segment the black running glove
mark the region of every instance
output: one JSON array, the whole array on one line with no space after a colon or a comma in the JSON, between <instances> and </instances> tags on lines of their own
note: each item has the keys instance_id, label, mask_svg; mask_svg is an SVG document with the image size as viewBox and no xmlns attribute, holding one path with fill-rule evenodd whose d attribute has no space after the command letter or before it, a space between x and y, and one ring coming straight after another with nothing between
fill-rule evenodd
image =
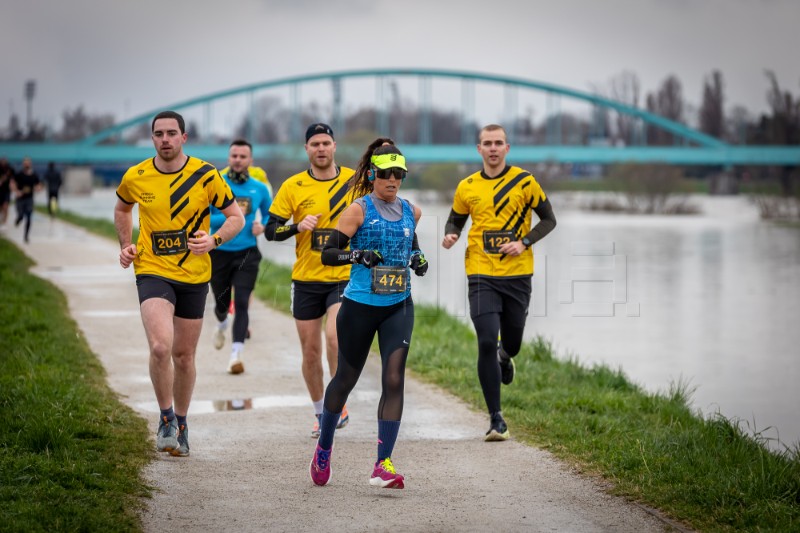
<instances>
[{"instance_id":1,"label":"black running glove","mask_svg":"<svg viewBox=\"0 0 800 533\"><path fill-rule=\"evenodd\" d=\"M350 259L353 264L361 264L368 268L372 268L383 262L383 258L380 252L376 250L353 250L350 255Z\"/></svg>"},{"instance_id":2,"label":"black running glove","mask_svg":"<svg viewBox=\"0 0 800 533\"><path fill-rule=\"evenodd\" d=\"M420 277L424 276L427 272L429 264L423 253L418 251L411 256L410 267L415 273L416 275Z\"/></svg>"}]
</instances>

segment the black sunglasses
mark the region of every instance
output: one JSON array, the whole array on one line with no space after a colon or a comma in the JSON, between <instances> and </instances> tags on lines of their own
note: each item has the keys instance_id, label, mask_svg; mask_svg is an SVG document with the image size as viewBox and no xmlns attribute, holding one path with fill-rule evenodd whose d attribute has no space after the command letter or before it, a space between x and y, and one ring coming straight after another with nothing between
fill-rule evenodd
<instances>
[{"instance_id":1,"label":"black sunglasses","mask_svg":"<svg viewBox=\"0 0 800 533\"><path fill-rule=\"evenodd\" d=\"M401 180L401 181L405 179L407 175L407 171L397 167L391 167L393 168L383 169L373 168L373 172L378 179L389 179L393 175L397 179Z\"/></svg>"}]
</instances>

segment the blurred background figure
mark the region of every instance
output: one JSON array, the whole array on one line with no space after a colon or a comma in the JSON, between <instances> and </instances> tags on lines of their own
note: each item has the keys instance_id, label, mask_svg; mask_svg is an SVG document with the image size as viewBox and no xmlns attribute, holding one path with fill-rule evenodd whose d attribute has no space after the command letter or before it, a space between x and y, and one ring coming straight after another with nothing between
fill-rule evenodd
<instances>
[{"instance_id":1,"label":"blurred background figure","mask_svg":"<svg viewBox=\"0 0 800 533\"><path fill-rule=\"evenodd\" d=\"M41 189L41 182L39 176L34 170L32 164L31 159L26 157L23 161L22 168L13 178L12 189L16 193L17 217L14 225L17 226L25 219L24 240L28 244L32 217L35 191Z\"/></svg>"},{"instance_id":2,"label":"blurred background figure","mask_svg":"<svg viewBox=\"0 0 800 533\"><path fill-rule=\"evenodd\" d=\"M58 201L59 191L63 183L62 173L55 168L55 163L50 161L44 176L44 181L46 182L48 191L48 201L47 205L50 216L53 217L58 209Z\"/></svg>"}]
</instances>

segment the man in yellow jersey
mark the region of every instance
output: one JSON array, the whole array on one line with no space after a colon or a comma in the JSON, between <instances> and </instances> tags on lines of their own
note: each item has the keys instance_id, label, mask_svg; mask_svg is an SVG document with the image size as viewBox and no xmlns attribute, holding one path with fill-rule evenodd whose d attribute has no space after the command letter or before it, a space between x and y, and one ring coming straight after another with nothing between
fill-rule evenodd
<instances>
[{"instance_id":1,"label":"man in yellow jersey","mask_svg":"<svg viewBox=\"0 0 800 533\"><path fill-rule=\"evenodd\" d=\"M551 205L544 192L529 171L506 164L506 156L510 149L505 131L500 125L490 124L480 130L477 148L483 159L483 169L463 179L457 187L451 212L445 226L442 246L448 250L456 243L468 218L472 217L465 258L470 310L478 341L478 375L491 420L485 441L500 441L508 439L509 432L501 411L500 391L501 383L508 385L513 381L515 368L512 358L520 351L531 294L531 278L533 274L533 254L531 247L556 227L556 222ZM532 210L540 221L531 229Z\"/></svg>"},{"instance_id":2,"label":"man in yellow jersey","mask_svg":"<svg viewBox=\"0 0 800 533\"><path fill-rule=\"evenodd\" d=\"M337 166L334 159L336 146L332 129L327 124L315 123L307 127L305 148L310 164L308 169L289 178L282 184L273 201L265 234L267 240L282 241L295 236L296 259L292 272L292 291L291 306L301 344L302 356L302 373L313 404L316 417L311 437L319 438L319 420L323 411L324 388L321 333L325 316L326 353L330 375L334 375L337 369L338 345L336 330L336 315L341 305L344 289L349 279L350 266L327 267L321 263L321 249L337 225L340 214L349 203L349 182L354 173L353 169ZM341 429L349 422L349 415L345 406L338 424Z\"/></svg>"},{"instance_id":3,"label":"man in yellow jersey","mask_svg":"<svg viewBox=\"0 0 800 533\"><path fill-rule=\"evenodd\" d=\"M173 111L165 111L156 115L152 123L152 139L157 155L128 169L118 187L114 218L120 246L119 262L124 269L134 264L141 316L150 349L149 366L151 379L161 412L156 441L157 449L178 456L189 456L187 415L196 378L195 353L201 330L211 270L211 261L208 252L236 236L244 225L244 218L230 188L211 164L182 153L187 137L183 116ZM212 205L222 211L226 219L217 232L210 236L209 209ZM140 232L137 243L132 243L132 210L135 203L139 205Z\"/></svg>"}]
</instances>

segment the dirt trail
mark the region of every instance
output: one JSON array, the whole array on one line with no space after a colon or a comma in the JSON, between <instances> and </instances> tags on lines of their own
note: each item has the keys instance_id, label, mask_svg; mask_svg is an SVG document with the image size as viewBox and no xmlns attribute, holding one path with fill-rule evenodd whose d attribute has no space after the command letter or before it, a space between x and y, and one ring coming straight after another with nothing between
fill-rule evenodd
<instances>
[{"instance_id":1,"label":"dirt trail","mask_svg":"<svg viewBox=\"0 0 800 533\"><path fill-rule=\"evenodd\" d=\"M292 319L255 301L251 313L252 339L246 343L244 375L232 376L226 373L229 345L217 352L211 342L213 314L208 306L197 359L198 379L189 416L192 457L180 459L163 454L146 469L145 477L157 490L142 516L145 531L181 530L190 531L510 531L633 532L669 530L669 526L636 505L606 494L597 482L575 474L546 452L514 442L483 443L488 418L437 388L407 379L404 418L392 461L406 477L406 490L380 490L367 485L376 450L380 362L372 357L348 403L352 422L338 433L332 458L333 478L327 487L315 487L309 479L308 468L315 442L310 437L313 415L301 375L299 345ZM158 413L147 369L147 347L139 315L133 272L117 266L117 244L36 214L29 245L22 244L21 228L7 228L3 233L38 263L33 272L54 282L68 297L71 313L108 372L108 381L121 397L155 427ZM244 399L249 409L227 410Z\"/></svg>"}]
</instances>

